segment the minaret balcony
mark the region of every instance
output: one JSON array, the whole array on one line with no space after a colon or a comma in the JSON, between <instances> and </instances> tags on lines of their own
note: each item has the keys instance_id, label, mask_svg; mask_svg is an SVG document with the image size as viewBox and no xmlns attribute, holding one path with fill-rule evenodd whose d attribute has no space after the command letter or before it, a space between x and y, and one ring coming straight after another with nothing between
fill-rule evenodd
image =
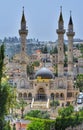
<instances>
[{"instance_id":1,"label":"minaret balcony","mask_svg":"<svg viewBox=\"0 0 83 130\"><path fill-rule=\"evenodd\" d=\"M67 35L68 36L72 36L72 38L75 34L76 33L71 30L68 30Z\"/></svg>"},{"instance_id":2,"label":"minaret balcony","mask_svg":"<svg viewBox=\"0 0 83 130\"><path fill-rule=\"evenodd\" d=\"M65 33L65 29L58 29L56 30L57 34L64 34Z\"/></svg>"},{"instance_id":3,"label":"minaret balcony","mask_svg":"<svg viewBox=\"0 0 83 130\"><path fill-rule=\"evenodd\" d=\"M26 34L27 35L28 34L28 30L19 30L19 34L21 35L22 34Z\"/></svg>"}]
</instances>

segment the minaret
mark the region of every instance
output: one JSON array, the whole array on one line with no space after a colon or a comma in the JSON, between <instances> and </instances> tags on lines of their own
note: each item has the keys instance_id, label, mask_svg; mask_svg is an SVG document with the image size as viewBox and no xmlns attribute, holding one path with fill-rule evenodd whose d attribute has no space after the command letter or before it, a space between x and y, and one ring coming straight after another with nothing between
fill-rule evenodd
<instances>
[{"instance_id":1,"label":"minaret","mask_svg":"<svg viewBox=\"0 0 83 130\"><path fill-rule=\"evenodd\" d=\"M73 24L72 20L71 11L70 12L70 17L68 26L68 30L67 34L68 38L68 75L72 75L73 73L73 37L75 34L75 32L73 32Z\"/></svg>"},{"instance_id":2,"label":"minaret","mask_svg":"<svg viewBox=\"0 0 83 130\"><path fill-rule=\"evenodd\" d=\"M64 32L65 34L64 23L62 13L62 6L61 9L58 23L58 29L56 31L58 35L58 76L63 76L64 74Z\"/></svg>"},{"instance_id":3,"label":"minaret","mask_svg":"<svg viewBox=\"0 0 83 130\"><path fill-rule=\"evenodd\" d=\"M21 41L21 62L25 62L25 58L26 50L26 37L28 33L28 30L26 28L26 21L24 13L24 8L23 6L23 11L21 21L21 30L20 28L19 33Z\"/></svg>"}]
</instances>

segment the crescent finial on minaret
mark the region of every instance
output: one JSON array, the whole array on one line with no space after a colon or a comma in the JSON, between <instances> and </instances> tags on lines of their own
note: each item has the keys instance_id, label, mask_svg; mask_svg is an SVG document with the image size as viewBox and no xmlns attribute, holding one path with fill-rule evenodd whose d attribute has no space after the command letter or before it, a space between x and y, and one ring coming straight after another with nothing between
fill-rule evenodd
<instances>
[{"instance_id":1,"label":"crescent finial on minaret","mask_svg":"<svg viewBox=\"0 0 83 130\"><path fill-rule=\"evenodd\" d=\"M60 6L60 12L62 12L62 6Z\"/></svg>"}]
</instances>

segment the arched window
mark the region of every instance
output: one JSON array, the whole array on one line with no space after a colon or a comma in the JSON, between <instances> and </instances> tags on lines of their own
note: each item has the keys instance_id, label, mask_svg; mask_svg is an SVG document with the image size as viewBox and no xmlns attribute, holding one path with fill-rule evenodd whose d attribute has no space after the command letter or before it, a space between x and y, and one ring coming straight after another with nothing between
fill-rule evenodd
<instances>
[{"instance_id":1,"label":"arched window","mask_svg":"<svg viewBox=\"0 0 83 130\"><path fill-rule=\"evenodd\" d=\"M56 93L56 98L59 98L59 93Z\"/></svg>"},{"instance_id":2,"label":"arched window","mask_svg":"<svg viewBox=\"0 0 83 130\"><path fill-rule=\"evenodd\" d=\"M23 79L21 79L20 83L20 87L23 88L25 88L25 80Z\"/></svg>"},{"instance_id":3,"label":"arched window","mask_svg":"<svg viewBox=\"0 0 83 130\"><path fill-rule=\"evenodd\" d=\"M60 98L64 99L62 98L64 98L64 94L62 93L60 94Z\"/></svg>"},{"instance_id":4,"label":"arched window","mask_svg":"<svg viewBox=\"0 0 83 130\"><path fill-rule=\"evenodd\" d=\"M59 88L63 88L63 80L59 80Z\"/></svg>"},{"instance_id":5,"label":"arched window","mask_svg":"<svg viewBox=\"0 0 83 130\"><path fill-rule=\"evenodd\" d=\"M28 95L28 99L31 100L32 98L32 93L29 93Z\"/></svg>"},{"instance_id":6,"label":"arched window","mask_svg":"<svg viewBox=\"0 0 83 130\"><path fill-rule=\"evenodd\" d=\"M27 93L24 93L23 95L24 99L27 99Z\"/></svg>"}]
</instances>

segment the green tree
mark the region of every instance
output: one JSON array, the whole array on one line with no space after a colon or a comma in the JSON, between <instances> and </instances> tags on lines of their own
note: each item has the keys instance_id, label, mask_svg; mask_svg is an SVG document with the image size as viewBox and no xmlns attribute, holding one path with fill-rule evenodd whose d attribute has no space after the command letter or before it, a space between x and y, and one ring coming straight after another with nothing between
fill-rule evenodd
<instances>
[{"instance_id":1,"label":"green tree","mask_svg":"<svg viewBox=\"0 0 83 130\"><path fill-rule=\"evenodd\" d=\"M3 130L11 130L10 121L6 122L6 124L4 126Z\"/></svg>"},{"instance_id":2,"label":"green tree","mask_svg":"<svg viewBox=\"0 0 83 130\"><path fill-rule=\"evenodd\" d=\"M77 57L73 57L73 62L77 62L78 60L78 58Z\"/></svg>"},{"instance_id":3,"label":"green tree","mask_svg":"<svg viewBox=\"0 0 83 130\"><path fill-rule=\"evenodd\" d=\"M19 110L20 108L21 112L21 118L24 118L24 110L26 105L27 107L27 102L23 100L25 99L21 98L19 101L17 106Z\"/></svg>"},{"instance_id":4,"label":"green tree","mask_svg":"<svg viewBox=\"0 0 83 130\"><path fill-rule=\"evenodd\" d=\"M64 42L64 54L66 54L67 50L67 46Z\"/></svg>"},{"instance_id":5,"label":"green tree","mask_svg":"<svg viewBox=\"0 0 83 130\"><path fill-rule=\"evenodd\" d=\"M34 71L34 66L32 65L27 65L27 75L32 75Z\"/></svg>"},{"instance_id":6,"label":"green tree","mask_svg":"<svg viewBox=\"0 0 83 130\"><path fill-rule=\"evenodd\" d=\"M67 55L65 53L64 65L64 67L68 67L67 66L68 62L67 64L68 60Z\"/></svg>"},{"instance_id":7,"label":"green tree","mask_svg":"<svg viewBox=\"0 0 83 130\"><path fill-rule=\"evenodd\" d=\"M40 62L38 61L34 61L33 64L34 67L36 67L40 66Z\"/></svg>"},{"instance_id":8,"label":"green tree","mask_svg":"<svg viewBox=\"0 0 83 130\"><path fill-rule=\"evenodd\" d=\"M83 74L78 74L76 78L75 86L78 88L79 88L80 91L83 91Z\"/></svg>"},{"instance_id":9,"label":"green tree","mask_svg":"<svg viewBox=\"0 0 83 130\"><path fill-rule=\"evenodd\" d=\"M50 49L50 54L57 54L58 52L57 46L55 46L54 49L53 47L51 51Z\"/></svg>"},{"instance_id":10,"label":"green tree","mask_svg":"<svg viewBox=\"0 0 83 130\"><path fill-rule=\"evenodd\" d=\"M10 86L9 93L8 97L7 104L8 113L10 114L11 111L13 115L13 110L15 109L17 104L16 95L16 87Z\"/></svg>"},{"instance_id":11,"label":"green tree","mask_svg":"<svg viewBox=\"0 0 83 130\"><path fill-rule=\"evenodd\" d=\"M80 44L80 50L83 58L83 44Z\"/></svg>"},{"instance_id":12,"label":"green tree","mask_svg":"<svg viewBox=\"0 0 83 130\"><path fill-rule=\"evenodd\" d=\"M44 122L42 121L33 121L33 122L29 124L27 130L45 130L44 126Z\"/></svg>"},{"instance_id":13,"label":"green tree","mask_svg":"<svg viewBox=\"0 0 83 130\"><path fill-rule=\"evenodd\" d=\"M59 116L61 116L63 118L70 116L71 116L71 115L74 111L74 107L71 105L69 106L68 107L59 109L58 114L59 112Z\"/></svg>"},{"instance_id":14,"label":"green tree","mask_svg":"<svg viewBox=\"0 0 83 130\"><path fill-rule=\"evenodd\" d=\"M7 101L9 93L9 87L8 83L4 81L4 83L3 85L2 80L4 73L3 74L4 60L4 47L3 43L0 47L0 130L3 130L4 128L4 117L7 111L7 107L6 107L7 105Z\"/></svg>"},{"instance_id":15,"label":"green tree","mask_svg":"<svg viewBox=\"0 0 83 130\"><path fill-rule=\"evenodd\" d=\"M1 87L1 82L3 74L3 70L4 62L4 46L3 43L0 47L0 85Z\"/></svg>"},{"instance_id":16,"label":"green tree","mask_svg":"<svg viewBox=\"0 0 83 130\"><path fill-rule=\"evenodd\" d=\"M80 49L80 45L78 44L76 44L76 48L79 50Z\"/></svg>"},{"instance_id":17,"label":"green tree","mask_svg":"<svg viewBox=\"0 0 83 130\"><path fill-rule=\"evenodd\" d=\"M45 54L46 54L48 53L48 49L46 44L45 46L41 48L41 52Z\"/></svg>"},{"instance_id":18,"label":"green tree","mask_svg":"<svg viewBox=\"0 0 83 130\"><path fill-rule=\"evenodd\" d=\"M58 105L59 107L59 101L58 100L54 100L50 102L50 106L55 108L55 110Z\"/></svg>"},{"instance_id":19,"label":"green tree","mask_svg":"<svg viewBox=\"0 0 83 130\"><path fill-rule=\"evenodd\" d=\"M58 76L58 65L57 64L54 66L54 70L55 76Z\"/></svg>"},{"instance_id":20,"label":"green tree","mask_svg":"<svg viewBox=\"0 0 83 130\"><path fill-rule=\"evenodd\" d=\"M47 111L34 110L31 110L31 111L27 113L26 117L27 119L27 116L38 118L47 119L49 119L50 116Z\"/></svg>"},{"instance_id":21,"label":"green tree","mask_svg":"<svg viewBox=\"0 0 83 130\"><path fill-rule=\"evenodd\" d=\"M53 52L55 54L59 53L58 52L57 46L55 46Z\"/></svg>"}]
</instances>

